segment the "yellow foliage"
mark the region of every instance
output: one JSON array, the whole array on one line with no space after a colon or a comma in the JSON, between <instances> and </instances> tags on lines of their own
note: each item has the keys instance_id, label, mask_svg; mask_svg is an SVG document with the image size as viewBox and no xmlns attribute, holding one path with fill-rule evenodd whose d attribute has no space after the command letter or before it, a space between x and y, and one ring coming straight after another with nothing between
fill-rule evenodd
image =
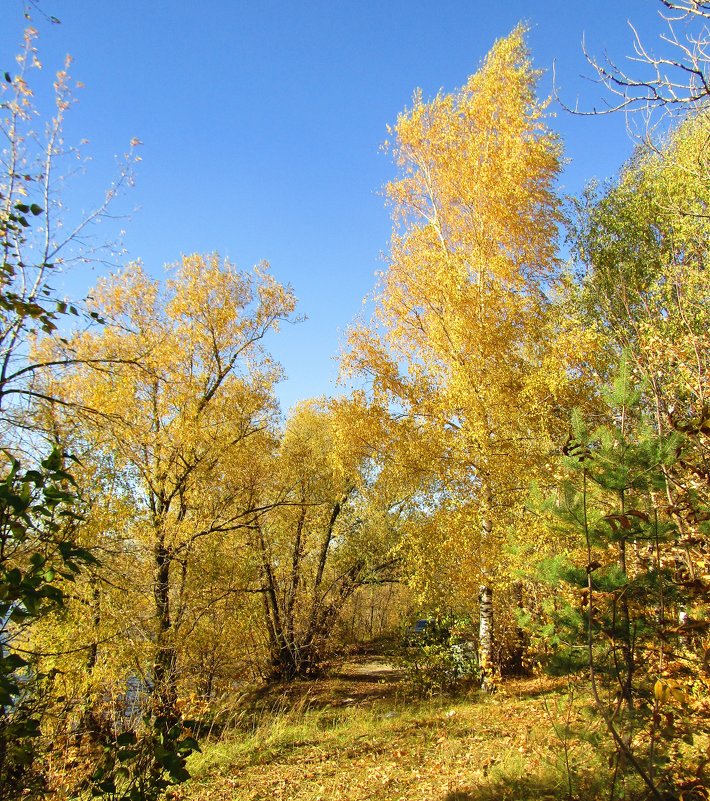
<instances>
[{"instance_id":1,"label":"yellow foliage","mask_svg":"<svg viewBox=\"0 0 710 801\"><path fill-rule=\"evenodd\" d=\"M654 697L659 704L663 704L674 701L684 705L689 704L689 697L683 690L678 682L670 679L665 680L659 679L654 683Z\"/></svg>"},{"instance_id":2,"label":"yellow foliage","mask_svg":"<svg viewBox=\"0 0 710 801\"><path fill-rule=\"evenodd\" d=\"M274 446L278 409L272 388L282 373L261 345L264 336L292 313L295 303L292 293L273 280L264 264L249 274L214 255L191 255L172 268L164 285L148 276L140 264L131 264L121 273L102 282L93 294L96 314L107 322L101 330L81 332L65 343L45 342L38 347L65 367L59 380L48 374L44 379L63 405L51 409L52 428L86 463L86 499L93 502L81 534L109 556L96 590L101 590L104 622L109 617L121 636L128 630L155 665L135 655L148 673L167 682L166 703L175 703L176 655L187 633L200 633L209 621L208 612L227 597L249 565L236 563L240 535L255 516L254 482L262 476L261 464ZM108 587L116 587L112 602L119 612L109 612ZM99 610L98 599L88 607Z\"/></svg>"},{"instance_id":3,"label":"yellow foliage","mask_svg":"<svg viewBox=\"0 0 710 801\"><path fill-rule=\"evenodd\" d=\"M373 399L400 417L394 456L418 483L422 509L428 511L429 525L418 529L423 553L434 542L448 550L447 542L458 542L474 585L500 565L500 549L511 526L518 525L521 502L529 482L543 467L551 430L560 423L560 405L570 398L571 331L550 351L561 325L547 296L557 277L557 226L562 216L554 184L560 168L561 147L555 135L544 125L544 105L535 98L536 71L532 67L521 25L507 37L496 43L481 68L459 91L426 102L417 91L411 108L397 118L392 149L401 177L387 186L395 224L387 270L381 275L373 321L352 331L344 369L372 376Z\"/></svg>"}]
</instances>

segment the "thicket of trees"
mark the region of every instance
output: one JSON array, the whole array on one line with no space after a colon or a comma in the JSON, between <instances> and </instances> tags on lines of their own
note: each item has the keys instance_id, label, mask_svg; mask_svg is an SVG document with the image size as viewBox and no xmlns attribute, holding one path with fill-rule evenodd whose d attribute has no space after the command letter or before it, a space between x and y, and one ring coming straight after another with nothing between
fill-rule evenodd
<instances>
[{"instance_id":1,"label":"thicket of trees","mask_svg":"<svg viewBox=\"0 0 710 801\"><path fill-rule=\"evenodd\" d=\"M281 370L267 352L268 338L296 312L293 292L273 279L266 264L245 272L214 254L185 256L160 283L135 263L101 282L85 307L53 298L48 279L65 253L84 259L76 234L106 212L114 192L67 238L58 240L49 166L62 158L61 124L69 103L67 71L56 84L59 111L34 169L26 149L38 140L20 133L33 120L27 74L34 54L31 33L18 71L3 84L2 125L8 144L0 190L0 428L0 799L42 795L60 788L121 798L152 798L186 776L185 759L196 747L197 722L245 682L315 677L350 644L411 624L416 615L473 617L481 684L492 692L503 672L545 668L586 669L616 753L611 782L631 767L657 799L703 782L702 765L682 752L683 735L707 732L709 659L710 387L708 376L710 197L710 94L707 90L707 3L664 3L701 24L692 52L678 44L676 67L689 79L685 95L657 69L658 84L598 69L633 105L639 85L650 91L645 103L681 108L660 140L642 142L616 181L565 203L556 190L562 145L547 124L522 26L495 44L481 68L458 92L425 100L418 92L390 133L399 177L387 186L394 227L386 269L376 290L374 316L351 330L343 370L368 384L363 392L302 404L282 423L275 393ZM561 263L559 236L564 228L572 244L572 264Z\"/></svg>"}]
</instances>

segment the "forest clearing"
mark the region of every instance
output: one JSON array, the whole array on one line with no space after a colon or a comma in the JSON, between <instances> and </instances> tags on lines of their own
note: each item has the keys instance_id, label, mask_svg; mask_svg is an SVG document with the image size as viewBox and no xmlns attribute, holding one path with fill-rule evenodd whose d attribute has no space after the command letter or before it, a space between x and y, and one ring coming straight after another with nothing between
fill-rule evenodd
<instances>
[{"instance_id":1,"label":"forest clearing","mask_svg":"<svg viewBox=\"0 0 710 801\"><path fill-rule=\"evenodd\" d=\"M658 0L665 33L647 45L633 26L633 54L625 65L584 54L610 115L624 113L636 145L613 178L568 195L563 185L567 162L553 107L596 120L602 112L571 107L556 85L546 99L529 44L535 28L521 21L493 40L476 70L455 91L415 92L386 132L391 171L382 191L391 219L389 246L360 313L350 318L339 343L339 391L319 394L309 353L300 354L302 378L313 370L314 391L285 410L278 390L286 375L272 348L305 322L294 287L264 260L245 270L215 250L181 252L161 271L101 237L122 219L115 207L134 184L142 141L133 136L113 179L90 211L71 211L66 179L84 175L87 140L67 145L78 89L69 57L48 83L41 72L39 29L60 26L45 0L20 3L26 32L1 81L0 268L0 801L178 801L296 799L483 801L506 799L710 801L710 4L696 0ZM257 9L224 5L240 43L228 63L257 64L246 20L273 22ZM200 212L219 218L220 202L200 197L183 228L198 234ZM97 270L86 292L73 293L68 275ZM327 306L345 276L332 273L318 304ZM172 163L162 174L162 194L176 173ZM226 28L210 17L211 37ZM291 117L279 108L277 130Z\"/></svg>"},{"instance_id":2,"label":"forest clearing","mask_svg":"<svg viewBox=\"0 0 710 801\"><path fill-rule=\"evenodd\" d=\"M300 693L288 700L276 695L250 724L251 731L221 738L214 744L206 744L202 755L194 757L191 766L193 778L177 796L198 799L403 799L437 800L566 798L568 792L565 756L575 764L574 795L593 799L601 790L599 768L608 754L600 754L594 743L600 740L593 715L578 702L573 711L559 706L567 688L566 682L537 679L513 680L496 696L472 694L426 701L409 695L400 678L355 682L350 675L298 687Z\"/></svg>"},{"instance_id":3,"label":"forest clearing","mask_svg":"<svg viewBox=\"0 0 710 801\"><path fill-rule=\"evenodd\" d=\"M315 801L319 799L435 801L477 801L541 799L602 798L608 794L608 763L612 755L583 679L542 677L509 680L492 696L470 688L455 696L425 700L413 694L400 673L377 674L381 664L366 656L368 673L354 673L352 663L322 681L297 684L288 694L273 692L260 698L258 704L244 706L244 717L232 729L204 742L203 754L191 758L192 781L174 793L176 798L245 800L281 798ZM639 792L638 782L626 777L627 786L619 791L631 795ZM682 743L677 752L686 757L689 745ZM692 797L693 783L687 783L685 796Z\"/></svg>"}]
</instances>

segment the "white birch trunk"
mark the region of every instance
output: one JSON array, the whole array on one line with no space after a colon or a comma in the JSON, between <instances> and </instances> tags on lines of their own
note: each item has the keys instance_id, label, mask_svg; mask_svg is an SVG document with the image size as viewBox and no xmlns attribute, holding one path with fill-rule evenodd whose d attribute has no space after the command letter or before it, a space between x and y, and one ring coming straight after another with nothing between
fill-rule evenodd
<instances>
[{"instance_id":1,"label":"white birch trunk","mask_svg":"<svg viewBox=\"0 0 710 801\"><path fill-rule=\"evenodd\" d=\"M482 674L482 688L489 693L494 687L493 677L494 673L492 656L493 642L493 590L488 586L482 585L479 592L479 613L480 617L479 628L479 663Z\"/></svg>"},{"instance_id":2,"label":"white birch trunk","mask_svg":"<svg viewBox=\"0 0 710 801\"><path fill-rule=\"evenodd\" d=\"M487 692L493 692L495 688L495 671L493 661L493 589L487 584L481 584L479 592L479 664L481 671L482 689ZM493 525L488 515L492 506L492 492L488 482L484 482L483 489L486 502L485 513L481 520L481 551L485 554L490 544ZM481 570L483 581L487 581L488 571L484 560L481 565Z\"/></svg>"}]
</instances>

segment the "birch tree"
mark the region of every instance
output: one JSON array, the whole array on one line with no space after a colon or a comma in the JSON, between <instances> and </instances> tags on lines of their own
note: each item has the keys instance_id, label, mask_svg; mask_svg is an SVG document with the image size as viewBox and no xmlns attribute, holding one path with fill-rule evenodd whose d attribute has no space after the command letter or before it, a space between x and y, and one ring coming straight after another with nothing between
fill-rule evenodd
<instances>
[{"instance_id":1,"label":"birch tree","mask_svg":"<svg viewBox=\"0 0 710 801\"><path fill-rule=\"evenodd\" d=\"M708 345L710 286L707 275L710 234L710 162L708 144L708 112L686 118L668 137L660 148L641 147L615 183L582 214L576 247L584 268L582 298L588 326L597 325L617 350L624 351L638 379L642 381L645 413L653 420L658 437L675 432L683 437L683 459L667 472L666 498L670 507L677 507L679 528L689 537L710 498L706 470L708 458L707 431L710 419Z\"/></svg>"},{"instance_id":2,"label":"birch tree","mask_svg":"<svg viewBox=\"0 0 710 801\"><path fill-rule=\"evenodd\" d=\"M425 101L420 92L415 93L412 107L399 116L390 146L401 176L385 187L393 209L394 228L388 262L375 295L376 310L371 321L352 330L345 368L371 377L373 397L409 420L413 436L430 445L425 471L430 481L429 508L447 511L439 526L458 526L448 537L458 540L481 587L481 660L490 663L490 593L497 578L503 543L520 507L521 493L544 452L547 433L567 389L560 363L547 359L550 327L548 292L557 274L556 242L561 210L554 186L560 168L561 144L544 123L544 105L534 96L537 77L526 48L523 26L495 44L482 66L460 90Z\"/></svg>"}]
</instances>

